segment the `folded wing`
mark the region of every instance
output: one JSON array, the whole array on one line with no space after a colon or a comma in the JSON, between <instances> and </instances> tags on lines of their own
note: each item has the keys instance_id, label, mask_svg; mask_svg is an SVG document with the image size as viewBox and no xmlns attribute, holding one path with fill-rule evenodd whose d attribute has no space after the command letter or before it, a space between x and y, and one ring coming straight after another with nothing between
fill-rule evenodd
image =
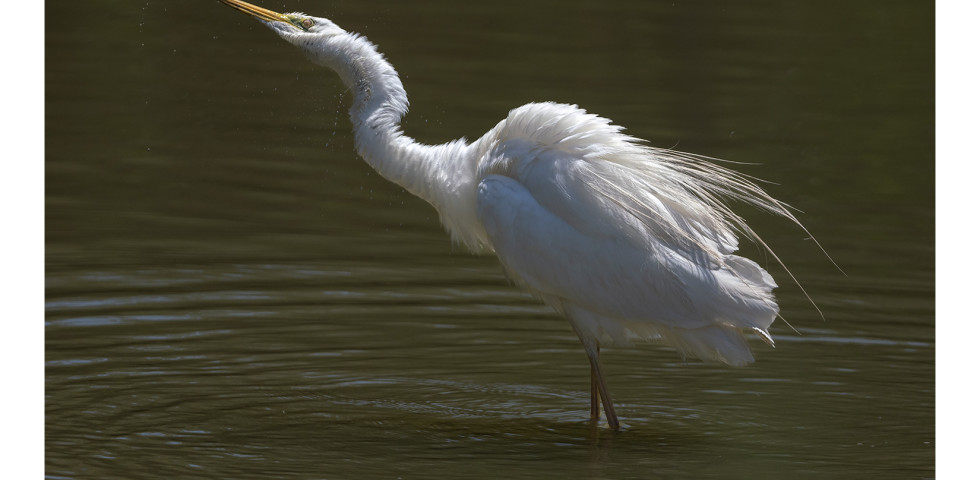
<instances>
[{"instance_id":1,"label":"folded wing","mask_svg":"<svg viewBox=\"0 0 980 480\"><path fill-rule=\"evenodd\" d=\"M771 292L776 286L771 276L755 262L733 254L738 241L729 223L713 214L715 207L684 186L683 172L657 171L666 167L649 156L651 151L640 146L585 155L560 148L543 148L520 138L501 143L491 154L500 157L489 161L508 166L486 175L478 186L478 216L495 251L512 278L567 315L577 331L603 342L626 342L633 338L659 338L691 356L733 364L749 363L753 358L740 331L751 328L763 335L779 311ZM655 186L656 176L663 175L666 181Z\"/></svg>"}]
</instances>

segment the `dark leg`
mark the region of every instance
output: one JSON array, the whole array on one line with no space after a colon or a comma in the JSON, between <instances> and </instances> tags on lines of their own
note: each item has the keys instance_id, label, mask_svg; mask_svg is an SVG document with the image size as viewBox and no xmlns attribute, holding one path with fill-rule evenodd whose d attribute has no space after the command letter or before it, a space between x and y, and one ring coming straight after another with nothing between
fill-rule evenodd
<instances>
[{"instance_id":1,"label":"dark leg","mask_svg":"<svg viewBox=\"0 0 980 480\"><path fill-rule=\"evenodd\" d=\"M597 421L599 420L599 411L600 405L597 375L594 367L590 366L591 377L590 386L590 420Z\"/></svg>"},{"instance_id":2,"label":"dark leg","mask_svg":"<svg viewBox=\"0 0 980 480\"><path fill-rule=\"evenodd\" d=\"M598 419L598 406L596 400L596 394L597 392L605 411L607 421L610 427L615 430L619 430L619 423L607 388L599 359L599 348L597 344L585 345L587 354L590 360L592 376L592 382L591 395L592 399L591 410L591 418Z\"/></svg>"}]
</instances>

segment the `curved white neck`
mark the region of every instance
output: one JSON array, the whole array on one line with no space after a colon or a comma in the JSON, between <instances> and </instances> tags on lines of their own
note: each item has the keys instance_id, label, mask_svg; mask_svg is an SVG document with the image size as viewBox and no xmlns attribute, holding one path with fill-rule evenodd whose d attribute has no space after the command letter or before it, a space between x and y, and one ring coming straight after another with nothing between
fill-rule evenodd
<instances>
[{"instance_id":1,"label":"curved white neck","mask_svg":"<svg viewBox=\"0 0 980 480\"><path fill-rule=\"evenodd\" d=\"M353 104L350 111L357 151L379 174L433 205L440 214L440 218L455 240L477 252L489 250L488 243L481 229L458 227L475 224L476 155L463 139L440 145L423 145L401 132L400 121L409 109L407 95L396 71L367 39L361 36L347 33L326 38L313 60L336 71L353 95Z\"/></svg>"},{"instance_id":2,"label":"curved white neck","mask_svg":"<svg viewBox=\"0 0 980 480\"><path fill-rule=\"evenodd\" d=\"M439 188L434 182L438 177L439 163L446 160L441 153L447 145L433 146L420 144L403 133L400 126L401 119L407 113L409 104L407 95L396 71L366 38L352 33L330 38L327 43L330 56L321 58L322 63L336 71L353 96L353 102L350 113L358 153L382 176L435 205L438 200Z\"/></svg>"}]
</instances>

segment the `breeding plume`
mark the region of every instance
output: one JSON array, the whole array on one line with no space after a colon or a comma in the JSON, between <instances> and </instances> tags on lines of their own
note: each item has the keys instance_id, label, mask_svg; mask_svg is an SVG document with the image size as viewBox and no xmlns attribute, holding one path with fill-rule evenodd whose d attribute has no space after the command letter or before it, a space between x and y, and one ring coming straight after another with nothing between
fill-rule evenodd
<instances>
[{"instance_id":1,"label":"breeding plume","mask_svg":"<svg viewBox=\"0 0 980 480\"><path fill-rule=\"evenodd\" d=\"M609 121L568 104L532 103L512 110L507 117L476 141L457 140L441 145L423 145L402 133L399 124L408 109L408 98L396 71L365 37L347 32L329 20L299 13L281 14L237 0L219 1L259 19L317 64L335 70L354 97L350 113L358 152L379 174L432 204L452 239L475 253L494 253L510 279L565 317L583 344L591 366L591 418L598 421L600 398L610 428L620 428L600 362L600 345L620 344L636 340L656 340L676 348L682 355L732 365L744 365L754 360L743 332L753 332L772 346L767 330L778 314L773 277L756 263L736 254L739 233L771 250L728 205L733 198L799 223L793 215L745 176L709 162L706 157L646 146Z\"/></svg>"}]
</instances>

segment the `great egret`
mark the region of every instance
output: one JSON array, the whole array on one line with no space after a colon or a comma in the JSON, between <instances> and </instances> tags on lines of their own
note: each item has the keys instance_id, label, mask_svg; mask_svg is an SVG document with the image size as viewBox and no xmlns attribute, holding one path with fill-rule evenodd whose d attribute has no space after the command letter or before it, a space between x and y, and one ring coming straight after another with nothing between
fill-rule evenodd
<instances>
[{"instance_id":1,"label":"great egret","mask_svg":"<svg viewBox=\"0 0 980 480\"><path fill-rule=\"evenodd\" d=\"M328 19L297 13L281 14L238 0L218 0L261 21L287 41L301 49L314 63L334 70L354 95L350 113L358 152L380 175L433 204L451 238L475 253L496 253L509 278L566 318L584 346L591 368L591 420L598 421L600 399L610 428L620 428L600 362L600 344L622 344L634 339L657 339L692 357L739 366L754 361L743 331L750 330L770 345L774 343L767 330L778 314L773 277L755 262L736 254L739 232L773 252L745 222L727 206L726 199L738 200L783 217L804 228L784 204L769 196L746 176L711 163L707 157L645 146L608 120L567 104L533 103L512 110L505 119L473 143L462 139L439 145L424 145L403 134L398 124L409 108L407 95L395 70L365 37L345 31Z\"/></svg>"}]
</instances>

